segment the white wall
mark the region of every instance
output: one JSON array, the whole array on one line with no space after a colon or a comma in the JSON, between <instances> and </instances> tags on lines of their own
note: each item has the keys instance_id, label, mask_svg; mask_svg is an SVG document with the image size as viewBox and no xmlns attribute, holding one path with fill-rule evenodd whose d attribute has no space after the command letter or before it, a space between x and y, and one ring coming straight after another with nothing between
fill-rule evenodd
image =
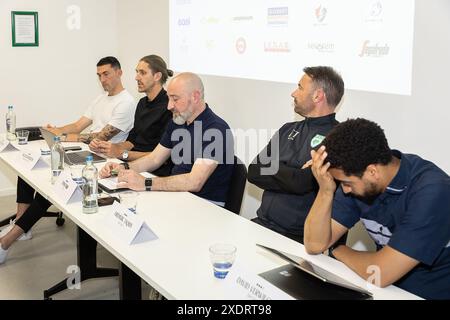
<instances>
[{"instance_id":1,"label":"white wall","mask_svg":"<svg viewBox=\"0 0 450 320\"><path fill-rule=\"evenodd\" d=\"M84 0L36 0L32 1L20 0L0 1L0 113L2 117L9 104L14 105L17 118L17 126L40 125L50 123L58 125L67 123L78 119L92 100L102 91L96 76L96 64L101 57L118 54L117 24L116 0L98 0L94 1ZM37 11L39 15L39 47L11 47L11 11ZM15 177L1 165L0 182L0 195L15 191ZM80 8L81 30L69 30L66 22L70 15L66 10L71 5L76 5ZM0 131L5 132L4 120L0 121Z\"/></svg>"}]
</instances>

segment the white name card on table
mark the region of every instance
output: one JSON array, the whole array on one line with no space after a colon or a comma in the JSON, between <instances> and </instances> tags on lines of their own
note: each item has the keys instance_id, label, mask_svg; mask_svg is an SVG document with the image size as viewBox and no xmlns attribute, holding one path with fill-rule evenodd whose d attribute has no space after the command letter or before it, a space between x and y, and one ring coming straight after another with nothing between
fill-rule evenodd
<instances>
[{"instance_id":1,"label":"white name card on table","mask_svg":"<svg viewBox=\"0 0 450 320\"><path fill-rule=\"evenodd\" d=\"M154 233L140 216L135 214L117 202L114 202L111 208L111 212L106 217L107 223L110 227L110 230L120 239L129 245L158 239L157 235Z\"/></svg>"},{"instance_id":2,"label":"white name card on table","mask_svg":"<svg viewBox=\"0 0 450 320\"><path fill-rule=\"evenodd\" d=\"M36 151L21 151L19 158L20 164L25 168L29 170L48 167L48 164L41 157L40 149Z\"/></svg>"},{"instance_id":3,"label":"white name card on table","mask_svg":"<svg viewBox=\"0 0 450 320\"><path fill-rule=\"evenodd\" d=\"M224 280L226 288L226 298L234 300L295 300L294 298L272 284L258 275L248 272L243 268L235 264L234 265Z\"/></svg>"},{"instance_id":4,"label":"white name card on table","mask_svg":"<svg viewBox=\"0 0 450 320\"><path fill-rule=\"evenodd\" d=\"M0 152L13 151L15 151L20 150L17 147L10 143L11 142L5 139L6 140L1 141L0 144Z\"/></svg>"},{"instance_id":5,"label":"white name card on table","mask_svg":"<svg viewBox=\"0 0 450 320\"><path fill-rule=\"evenodd\" d=\"M63 171L59 176L55 182L54 187L55 192L65 203L81 201L82 199L82 191L75 181L73 181L71 175Z\"/></svg>"}]
</instances>

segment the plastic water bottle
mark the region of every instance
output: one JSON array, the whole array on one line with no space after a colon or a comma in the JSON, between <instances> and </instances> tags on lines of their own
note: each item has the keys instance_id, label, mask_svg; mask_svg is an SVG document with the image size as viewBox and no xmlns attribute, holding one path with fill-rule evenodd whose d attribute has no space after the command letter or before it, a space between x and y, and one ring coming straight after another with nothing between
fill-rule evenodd
<instances>
[{"instance_id":1,"label":"plastic water bottle","mask_svg":"<svg viewBox=\"0 0 450 320\"><path fill-rule=\"evenodd\" d=\"M64 169L64 150L60 141L60 136L56 136L52 139L54 139L54 143L51 149L51 181L53 185L60 174Z\"/></svg>"},{"instance_id":2,"label":"plastic water bottle","mask_svg":"<svg viewBox=\"0 0 450 320\"><path fill-rule=\"evenodd\" d=\"M8 105L8 111L6 114L6 125L7 139L10 141L14 141L16 138L15 129L16 131L16 116L14 112L13 107L11 104L9 107Z\"/></svg>"},{"instance_id":3,"label":"plastic water bottle","mask_svg":"<svg viewBox=\"0 0 450 320\"><path fill-rule=\"evenodd\" d=\"M82 203L83 209L83 213L96 213L98 210L98 191L97 186L98 172L97 168L93 164L93 159L92 155L86 157L86 166L82 169L83 185L83 199Z\"/></svg>"}]
</instances>

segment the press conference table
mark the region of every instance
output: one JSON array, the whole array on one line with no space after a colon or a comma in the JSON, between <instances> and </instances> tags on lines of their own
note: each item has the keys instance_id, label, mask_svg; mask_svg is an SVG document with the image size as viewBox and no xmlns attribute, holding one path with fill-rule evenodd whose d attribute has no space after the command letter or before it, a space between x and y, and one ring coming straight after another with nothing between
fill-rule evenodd
<instances>
[{"instance_id":1,"label":"press conference table","mask_svg":"<svg viewBox=\"0 0 450 320\"><path fill-rule=\"evenodd\" d=\"M47 144L42 140L31 142L24 146L17 146L23 151L7 151L0 153L1 162L13 170L37 191L51 202L70 219L118 259L135 274L156 289L168 299L228 299L229 295L223 280L214 278L210 261L208 249L211 244L219 242L233 243L237 248L236 265L243 266L247 272L258 274L286 264L283 260L255 245L258 243L299 256L361 287L367 286L364 280L340 262L323 255L308 255L302 245L187 192L140 192L136 211L158 236L157 240L136 244L128 245L109 230L106 223L107 215L111 213L111 207L101 207L96 214L83 214L80 202L65 204L55 192L50 180L50 167L30 170L23 168L18 160L24 150L37 150ZM418 299L418 297L394 286L383 288L368 285L368 289L373 295L373 299ZM41 156L49 164L49 156Z\"/></svg>"}]
</instances>

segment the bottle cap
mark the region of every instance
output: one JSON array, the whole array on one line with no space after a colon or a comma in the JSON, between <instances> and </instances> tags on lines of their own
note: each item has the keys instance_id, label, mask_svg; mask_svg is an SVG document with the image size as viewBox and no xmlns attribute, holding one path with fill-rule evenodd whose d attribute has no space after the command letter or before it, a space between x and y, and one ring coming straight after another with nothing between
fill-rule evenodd
<instances>
[{"instance_id":1,"label":"bottle cap","mask_svg":"<svg viewBox=\"0 0 450 320\"><path fill-rule=\"evenodd\" d=\"M88 155L86 158L86 162L92 162L93 160L93 156L92 155Z\"/></svg>"},{"instance_id":2,"label":"bottle cap","mask_svg":"<svg viewBox=\"0 0 450 320\"><path fill-rule=\"evenodd\" d=\"M58 136L54 136L53 139L55 142L60 141L60 137Z\"/></svg>"}]
</instances>

